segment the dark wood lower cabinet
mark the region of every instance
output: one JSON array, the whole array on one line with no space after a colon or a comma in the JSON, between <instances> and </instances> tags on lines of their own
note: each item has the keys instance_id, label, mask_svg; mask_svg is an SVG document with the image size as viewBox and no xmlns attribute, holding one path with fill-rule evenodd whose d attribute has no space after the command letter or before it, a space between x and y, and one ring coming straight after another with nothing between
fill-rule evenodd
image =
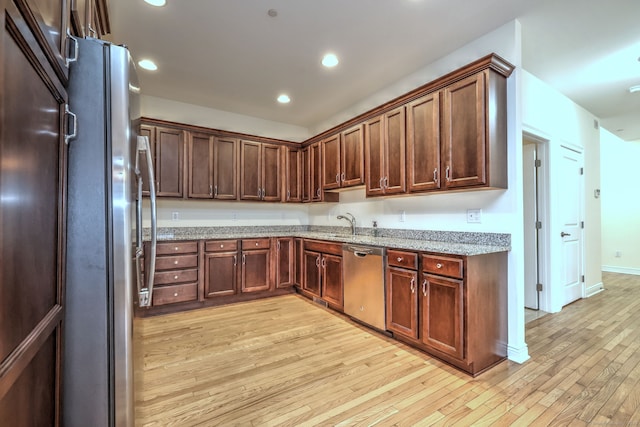
<instances>
[{"instance_id":1,"label":"dark wood lower cabinet","mask_svg":"<svg viewBox=\"0 0 640 427\"><path fill-rule=\"evenodd\" d=\"M421 288L422 307L421 312L421 342L430 347L460 359L464 359L463 323L464 317L463 309L464 303L464 292L463 281L424 273Z\"/></svg>"},{"instance_id":2,"label":"dark wood lower cabinet","mask_svg":"<svg viewBox=\"0 0 640 427\"><path fill-rule=\"evenodd\" d=\"M386 324L389 331L407 336L414 339L418 339L418 297L416 293L417 271L410 270L394 267L387 267L386 275L387 291L386 301L387 313Z\"/></svg>"},{"instance_id":3,"label":"dark wood lower cabinet","mask_svg":"<svg viewBox=\"0 0 640 427\"><path fill-rule=\"evenodd\" d=\"M343 285L342 262L342 257L325 253L322 258L322 298L329 303L342 308L343 306Z\"/></svg>"},{"instance_id":4,"label":"dark wood lower cabinet","mask_svg":"<svg viewBox=\"0 0 640 427\"><path fill-rule=\"evenodd\" d=\"M341 311L343 310L343 285L342 262L342 243L326 242L311 240L305 240L303 243L303 266L304 270L301 290L303 294L309 297L317 297L328 303L332 308Z\"/></svg>"},{"instance_id":5,"label":"dark wood lower cabinet","mask_svg":"<svg viewBox=\"0 0 640 427\"><path fill-rule=\"evenodd\" d=\"M304 272L304 278L302 286L302 289L313 296L320 297L321 293L321 271L320 267L321 259L321 254L316 252L304 250L303 258Z\"/></svg>"},{"instance_id":6,"label":"dark wood lower cabinet","mask_svg":"<svg viewBox=\"0 0 640 427\"><path fill-rule=\"evenodd\" d=\"M294 238L275 238L276 246L275 258L276 278L275 282L276 288L283 288L291 286L295 283L296 271L295 265Z\"/></svg>"},{"instance_id":7,"label":"dark wood lower cabinet","mask_svg":"<svg viewBox=\"0 0 640 427\"><path fill-rule=\"evenodd\" d=\"M241 292L253 292L269 290L271 286L269 278L269 267L270 249L263 249L259 250L242 251L242 264L241 268L242 274Z\"/></svg>"},{"instance_id":8,"label":"dark wood lower cabinet","mask_svg":"<svg viewBox=\"0 0 640 427\"><path fill-rule=\"evenodd\" d=\"M236 250L235 252L206 253L204 265L205 270L204 275L204 298L211 298L221 296L233 295L237 293L237 271L238 255Z\"/></svg>"}]
</instances>

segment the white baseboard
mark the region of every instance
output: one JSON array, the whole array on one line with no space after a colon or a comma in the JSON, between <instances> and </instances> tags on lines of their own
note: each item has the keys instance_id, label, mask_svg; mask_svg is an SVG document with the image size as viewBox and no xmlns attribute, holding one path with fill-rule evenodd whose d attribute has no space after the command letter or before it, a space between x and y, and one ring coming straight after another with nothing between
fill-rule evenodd
<instances>
[{"instance_id":1,"label":"white baseboard","mask_svg":"<svg viewBox=\"0 0 640 427\"><path fill-rule=\"evenodd\" d=\"M635 275L640 275L640 268L619 267L613 266L609 266L603 265L602 267L602 271L607 272Z\"/></svg>"},{"instance_id":2,"label":"white baseboard","mask_svg":"<svg viewBox=\"0 0 640 427\"><path fill-rule=\"evenodd\" d=\"M528 360L530 357L528 353L528 347L525 343L522 347L516 347L509 345L507 347L507 355L508 359L517 363L521 364Z\"/></svg>"},{"instance_id":3,"label":"white baseboard","mask_svg":"<svg viewBox=\"0 0 640 427\"><path fill-rule=\"evenodd\" d=\"M604 286L602 282L599 282L599 283L592 285L585 289L585 297L590 297L594 295L603 291L604 291Z\"/></svg>"}]
</instances>

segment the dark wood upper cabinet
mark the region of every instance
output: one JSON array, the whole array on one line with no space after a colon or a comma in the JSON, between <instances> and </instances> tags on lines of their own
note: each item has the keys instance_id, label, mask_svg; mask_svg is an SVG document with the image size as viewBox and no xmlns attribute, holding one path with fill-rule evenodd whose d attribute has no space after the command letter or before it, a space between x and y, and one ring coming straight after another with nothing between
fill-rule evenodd
<instances>
[{"instance_id":1,"label":"dark wood upper cabinet","mask_svg":"<svg viewBox=\"0 0 640 427\"><path fill-rule=\"evenodd\" d=\"M240 200L261 200L262 195L261 178L262 173L261 150L261 144L256 142L246 141L241 141L240 158Z\"/></svg>"},{"instance_id":2,"label":"dark wood upper cabinet","mask_svg":"<svg viewBox=\"0 0 640 427\"><path fill-rule=\"evenodd\" d=\"M240 200L248 200L281 201L281 147L276 145L259 143L248 141L241 141L240 160Z\"/></svg>"},{"instance_id":3,"label":"dark wood upper cabinet","mask_svg":"<svg viewBox=\"0 0 640 427\"><path fill-rule=\"evenodd\" d=\"M214 139L213 174L213 195L214 199L225 200L236 200L238 197L238 147L239 143L238 139L217 137Z\"/></svg>"},{"instance_id":4,"label":"dark wood upper cabinet","mask_svg":"<svg viewBox=\"0 0 640 427\"><path fill-rule=\"evenodd\" d=\"M507 188L506 131L506 78L491 69L487 69L445 87L442 92L443 102L442 123L442 160L444 171L441 175L444 189L470 188L477 187Z\"/></svg>"},{"instance_id":5,"label":"dark wood upper cabinet","mask_svg":"<svg viewBox=\"0 0 640 427\"><path fill-rule=\"evenodd\" d=\"M310 197L311 201L322 201L323 199L324 193L322 189L322 166L321 147L320 143L315 143L310 146Z\"/></svg>"},{"instance_id":6,"label":"dark wood upper cabinet","mask_svg":"<svg viewBox=\"0 0 640 427\"><path fill-rule=\"evenodd\" d=\"M341 133L341 186L344 187L356 186L364 183L364 125L358 125L346 130Z\"/></svg>"},{"instance_id":7,"label":"dark wood upper cabinet","mask_svg":"<svg viewBox=\"0 0 640 427\"><path fill-rule=\"evenodd\" d=\"M285 187L286 192L284 198L286 202L302 202L302 190L301 153L300 149L288 147L286 150L285 167L286 180Z\"/></svg>"},{"instance_id":8,"label":"dark wood upper cabinet","mask_svg":"<svg viewBox=\"0 0 640 427\"><path fill-rule=\"evenodd\" d=\"M306 147L300 150L301 158L301 170L302 174L301 179L301 183L302 185L301 190L302 202L311 202L311 182L312 178L311 169L311 151L310 147Z\"/></svg>"},{"instance_id":9,"label":"dark wood upper cabinet","mask_svg":"<svg viewBox=\"0 0 640 427\"><path fill-rule=\"evenodd\" d=\"M441 181L440 176L441 167L440 156L440 92L434 92L407 104L407 186L409 192L435 190L440 188Z\"/></svg>"},{"instance_id":10,"label":"dark wood upper cabinet","mask_svg":"<svg viewBox=\"0 0 640 427\"><path fill-rule=\"evenodd\" d=\"M156 127L155 132L155 157L156 191L158 196L163 197L183 197L184 151L184 146L185 132L181 130L169 128Z\"/></svg>"},{"instance_id":11,"label":"dark wood upper cabinet","mask_svg":"<svg viewBox=\"0 0 640 427\"><path fill-rule=\"evenodd\" d=\"M358 125L340 133L325 139L320 142L322 149L322 189L328 190L364 184L364 161L363 157L364 143L364 138L363 125Z\"/></svg>"},{"instance_id":12,"label":"dark wood upper cabinet","mask_svg":"<svg viewBox=\"0 0 640 427\"><path fill-rule=\"evenodd\" d=\"M282 159L281 150L281 146L268 144L262 144L262 200L267 201L281 201L281 195L282 169L281 165Z\"/></svg>"},{"instance_id":13,"label":"dark wood upper cabinet","mask_svg":"<svg viewBox=\"0 0 640 427\"><path fill-rule=\"evenodd\" d=\"M341 151L340 134L337 134L325 139L320 142L322 163L322 189L327 190L338 188L341 186Z\"/></svg>"},{"instance_id":14,"label":"dark wood upper cabinet","mask_svg":"<svg viewBox=\"0 0 640 427\"><path fill-rule=\"evenodd\" d=\"M485 155L485 76L482 72L446 87L443 92L443 120L444 142L443 153L445 164L445 188L453 188L486 184Z\"/></svg>"},{"instance_id":15,"label":"dark wood upper cabinet","mask_svg":"<svg viewBox=\"0 0 640 427\"><path fill-rule=\"evenodd\" d=\"M405 114L404 106L388 112L368 121L365 125L365 160L366 192L367 196L374 196L403 193L406 191L406 181L405 177L406 159Z\"/></svg>"},{"instance_id":16,"label":"dark wood upper cabinet","mask_svg":"<svg viewBox=\"0 0 640 427\"><path fill-rule=\"evenodd\" d=\"M82 38L86 37L101 38L105 35L110 33L110 24L108 14L108 9L107 0L71 0L71 30L74 35Z\"/></svg>"},{"instance_id":17,"label":"dark wood upper cabinet","mask_svg":"<svg viewBox=\"0 0 640 427\"><path fill-rule=\"evenodd\" d=\"M214 137L210 135L204 134L191 133L189 138L188 153L188 198L202 198L209 199L213 198L213 170L214 148Z\"/></svg>"}]
</instances>

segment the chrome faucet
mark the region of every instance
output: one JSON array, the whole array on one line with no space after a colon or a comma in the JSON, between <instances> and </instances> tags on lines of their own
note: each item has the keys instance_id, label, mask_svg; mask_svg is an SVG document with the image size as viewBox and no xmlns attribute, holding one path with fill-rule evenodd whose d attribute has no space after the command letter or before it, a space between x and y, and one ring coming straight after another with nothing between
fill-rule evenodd
<instances>
[{"instance_id":1,"label":"chrome faucet","mask_svg":"<svg viewBox=\"0 0 640 427\"><path fill-rule=\"evenodd\" d=\"M356 220L354 216L350 213L347 212L346 215L349 215L349 217L343 215L339 215L338 214L337 219L344 219L350 222L351 229L352 235L356 235Z\"/></svg>"}]
</instances>

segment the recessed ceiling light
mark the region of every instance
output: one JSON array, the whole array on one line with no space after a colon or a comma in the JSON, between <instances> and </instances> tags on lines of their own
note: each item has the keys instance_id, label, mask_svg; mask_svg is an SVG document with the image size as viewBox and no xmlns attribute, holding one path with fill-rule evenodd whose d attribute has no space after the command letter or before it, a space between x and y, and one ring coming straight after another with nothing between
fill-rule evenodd
<instances>
[{"instance_id":1,"label":"recessed ceiling light","mask_svg":"<svg viewBox=\"0 0 640 427\"><path fill-rule=\"evenodd\" d=\"M138 65L142 68L150 71L154 71L158 68L156 64L151 60L147 59L143 59L138 62Z\"/></svg>"},{"instance_id":2,"label":"recessed ceiling light","mask_svg":"<svg viewBox=\"0 0 640 427\"><path fill-rule=\"evenodd\" d=\"M278 96L277 101L280 103L289 103L291 100L289 96L285 94L282 94Z\"/></svg>"},{"instance_id":3,"label":"recessed ceiling light","mask_svg":"<svg viewBox=\"0 0 640 427\"><path fill-rule=\"evenodd\" d=\"M629 92L631 93L640 92L640 85L634 85L629 88Z\"/></svg>"},{"instance_id":4,"label":"recessed ceiling light","mask_svg":"<svg viewBox=\"0 0 640 427\"><path fill-rule=\"evenodd\" d=\"M322 65L329 68L335 67L339 62L337 57L334 53L329 53L324 56L322 60Z\"/></svg>"},{"instance_id":5,"label":"recessed ceiling light","mask_svg":"<svg viewBox=\"0 0 640 427\"><path fill-rule=\"evenodd\" d=\"M166 0L143 0L147 3L153 6L160 7L165 5L166 4Z\"/></svg>"}]
</instances>

